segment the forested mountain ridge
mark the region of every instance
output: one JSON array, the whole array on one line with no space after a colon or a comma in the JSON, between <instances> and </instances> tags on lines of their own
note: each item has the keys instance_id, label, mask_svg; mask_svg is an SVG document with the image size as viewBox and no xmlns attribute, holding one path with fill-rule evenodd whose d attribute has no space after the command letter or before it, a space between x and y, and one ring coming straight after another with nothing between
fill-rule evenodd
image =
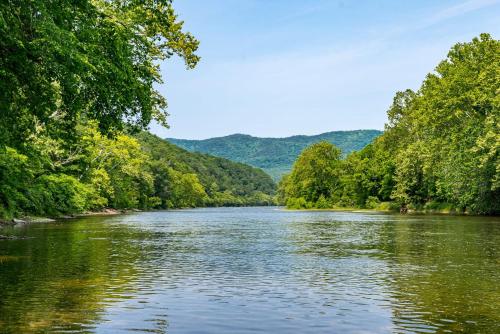
<instances>
[{"instance_id":1,"label":"forested mountain ridge","mask_svg":"<svg viewBox=\"0 0 500 334\"><path fill-rule=\"evenodd\" d=\"M272 179L278 180L282 175L290 170L294 162L302 150L311 144L322 141L327 141L334 144L340 148L343 154L347 154L361 149L371 142L373 139L382 134L380 130L355 130L351 131L334 131L311 136L299 135L282 138L264 138L249 136L251 135L238 134L201 140L189 140L183 139L167 138L168 141L181 147L193 152L202 152L255 166L261 168L274 178Z\"/></svg>"}]
</instances>

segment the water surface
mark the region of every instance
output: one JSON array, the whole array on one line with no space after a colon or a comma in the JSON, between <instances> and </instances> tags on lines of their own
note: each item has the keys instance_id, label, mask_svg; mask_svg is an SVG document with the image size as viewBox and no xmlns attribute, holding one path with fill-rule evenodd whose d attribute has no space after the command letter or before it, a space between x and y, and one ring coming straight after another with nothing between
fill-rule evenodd
<instances>
[{"instance_id":1,"label":"water surface","mask_svg":"<svg viewBox=\"0 0 500 334\"><path fill-rule=\"evenodd\" d=\"M275 208L219 208L140 213L110 217L93 217L61 222L0 229L0 234L27 238L15 240L0 240L0 333L328 333L431 333L461 332L500 333L500 222L499 218L432 216L407 216L365 213L283 211Z\"/></svg>"}]
</instances>

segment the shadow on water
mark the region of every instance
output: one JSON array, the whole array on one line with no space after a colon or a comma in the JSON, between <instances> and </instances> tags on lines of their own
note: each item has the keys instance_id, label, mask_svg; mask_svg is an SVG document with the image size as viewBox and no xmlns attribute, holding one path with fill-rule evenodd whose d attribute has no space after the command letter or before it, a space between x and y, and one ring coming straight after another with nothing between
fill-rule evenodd
<instances>
[{"instance_id":1,"label":"shadow on water","mask_svg":"<svg viewBox=\"0 0 500 334\"><path fill-rule=\"evenodd\" d=\"M122 332L187 333L197 332L212 333L305 333L463 332L500 333L500 269L500 222L494 218L416 216L331 212L289 212L268 208L225 208L143 213L114 217L88 218L62 223L33 225L18 229L10 228L2 230L2 234L33 237L29 239L0 240L0 333L39 332L115 333Z\"/></svg>"},{"instance_id":2,"label":"shadow on water","mask_svg":"<svg viewBox=\"0 0 500 334\"><path fill-rule=\"evenodd\" d=\"M93 324L102 320L102 316L107 306L117 299L132 298L136 289L136 282L138 275L136 264L145 258L140 242L150 237L147 233L121 227L115 228L108 226L103 218L89 218L63 223L34 225L24 228L6 228L1 232L16 235L26 235L33 238L18 240L5 240L0 243L0 332L44 332L49 330L60 331L79 331L92 330Z\"/></svg>"}]
</instances>

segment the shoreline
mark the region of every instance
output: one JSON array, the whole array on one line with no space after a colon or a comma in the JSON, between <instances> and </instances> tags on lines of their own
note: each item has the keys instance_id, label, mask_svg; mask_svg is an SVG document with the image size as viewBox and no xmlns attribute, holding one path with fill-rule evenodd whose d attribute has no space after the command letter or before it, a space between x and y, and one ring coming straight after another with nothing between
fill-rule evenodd
<instances>
[{"instance_id":1,"label":"shoreline","mask_svg":"<svg viewBox=\"0 0 500 334\"><path fill-rule=\"evenodd\" d=\"M119 215L128 213L133 212L140 212L141 210L134 209L132 210L105 209L104 210L79 213L55 217L33 216L22 216L18 218L4 219L0 219L0 227L9 226L15 226L32 224L43 223L48 223L60 221L85 217L100 216L108 216Z\"/></svg>"},{"instance_id":2,"label":"shoreline","mask_svg":"<svg viewBox=\"0 0 500 334\"><path fill-rule=\"evenodd\" d=\"M475 214L471 214L467 212L459 212L447 210L409 210L405 213L401 213L397 210L365 209L367 208L336 208L320 209L316 208L302 209L290 209L285 207L281 207L283 211L310 212L355 212L362 213L397 214L403 216L420 216L430 215L455 216L480 217L500 217L500 215Z\"/></svg>"},{"instance_id":3,"label":"shoreline","mask_svg":"<svg viewBox=\"0 0 500 334\"><path fill-rule=\"evenodd\" d=\"M405 213L401 213L397 210L389 210L346 207L344 208L327 208L323 209L317 208L288 208L285 206L276 205L275 208L280 211L289 212L340 212L363 213L386 214L391 214L415 216L435 215L448 216L488 217L500 217L500 215L477 215L464 212L458 212L451 210L410 210ZM143 210L135 209L113 209L110 208L99 211L94 211L60 216L56 217L22 216L18 218L4 219L0 219L0 228L10 226L17 226L44 223L48 223L86 217L101 216L110 216L121 215L136 212L143 212ZM158 210L146 210L152 212ZM262 206L266 208L271 206ZM178 210L183 208L178 208ZM201 208L205 207L197 207ZM189 208L193 209L197 208Z\"/></svg>"}]
</instances>

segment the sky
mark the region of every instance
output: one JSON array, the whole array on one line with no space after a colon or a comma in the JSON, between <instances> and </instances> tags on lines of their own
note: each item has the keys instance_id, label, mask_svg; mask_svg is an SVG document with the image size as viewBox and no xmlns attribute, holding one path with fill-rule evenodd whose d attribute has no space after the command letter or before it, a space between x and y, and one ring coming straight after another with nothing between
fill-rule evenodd
<instances>
[{"instance_id":1,"label":"sky","mask_svg":"<svg viewBox=\"0 0 500 334\"><path fill-rule=\"evenodd\" d=\"M199 54L202 60L194 70L187 70L181 59L173 57L160 65L165 83L157 88L168 100L169 130L152 123L150 131L162 137L202 139L240 133L263 137L282 137L300 134L310 135L336 130L383 129L387 112L396 91L408 89L418 89L425 78L446 55L451 46L458 42L467 42L484 31L500 39L500 0L420 0L416 1L384 0L174 0L174 7L186 30L190 32L200 41Z\"/></svg>"}]
</instances>

